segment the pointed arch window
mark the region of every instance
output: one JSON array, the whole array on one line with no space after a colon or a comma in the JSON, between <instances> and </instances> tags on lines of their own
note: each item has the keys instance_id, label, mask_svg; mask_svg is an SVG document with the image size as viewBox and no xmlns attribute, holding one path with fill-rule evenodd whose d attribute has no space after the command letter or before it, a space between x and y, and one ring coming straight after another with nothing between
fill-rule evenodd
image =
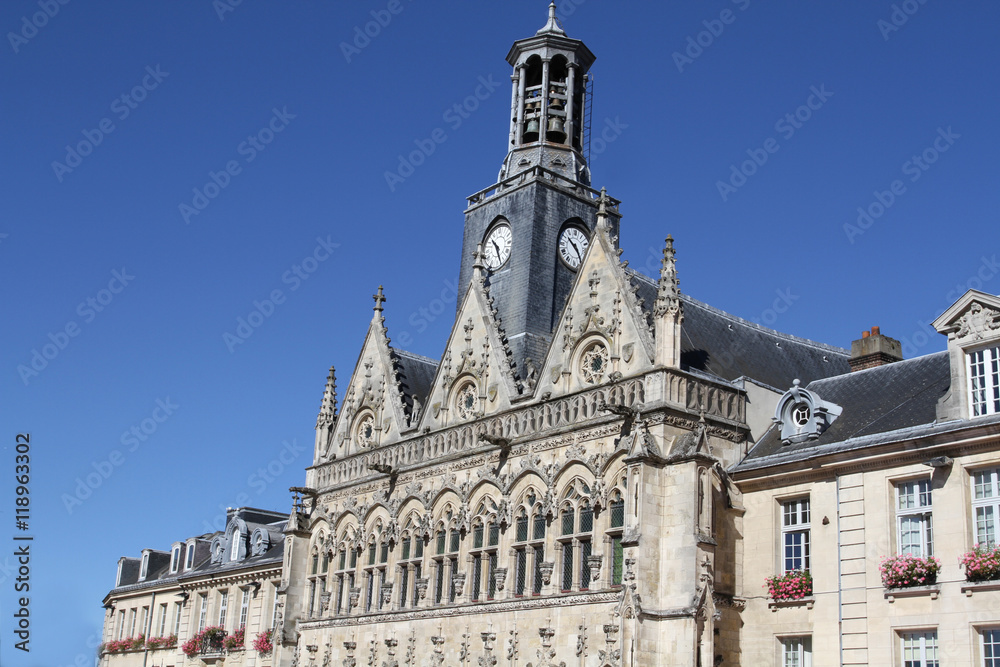
<instances>
[{"instance_id":1,"label":"pointed arch window","mask_svg":"<svg viewBox=\"0 0 1000 667\"><path fill-rule=\"evenodd\" d=\"M492 600L495 595L495 576L498 563L499 529L496 516L497 505L490 497L480 503L473 521L471 554L472 564L471 598L473 602L484 598Z\"/></svg>"},{"instance_id":2,"label":"pointed arch window","mask_svg":"<svg viewBox=\"0 0 1000 667\"><path fill-rule=\"evenodd\" d=\"M561 510L561 534L558 540L561 551L561 591L566 592L571 591L576 584L580 590L588 590L590 585L590 570L588 560L592 553L593 511L590 501L591 488L585 483L578 480L570 486L565 495Z\"/></svg>"},{"instance_id":3,"label":"pointed arch window","mask_svg":"<svg viewBox=\"0 0 1000 667\"><path fill-rule=\"evenodd\" d=\"M624 558L623 539L625 513L624 488L627 482L627 478L623 476L620 484L622 488L615 488L610 494L609 513L609 526L607 532L607 543L610 548L611 555L610 582L612 586L618 586L622 584Z\"/></svg>"}]
</instances>

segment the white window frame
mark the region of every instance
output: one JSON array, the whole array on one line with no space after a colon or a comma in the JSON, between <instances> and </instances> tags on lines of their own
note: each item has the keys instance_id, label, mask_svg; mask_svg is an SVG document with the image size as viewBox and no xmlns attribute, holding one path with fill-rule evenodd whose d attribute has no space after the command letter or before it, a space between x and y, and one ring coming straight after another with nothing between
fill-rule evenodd
<instances>
[{"instance_id":1,"label":"white window frame","mask_svg":"<svg viewBox=\"0 0 1000 667\"><path fill-rule=\"evenodd\" d=\"M980 544L984 546L992 546L998 543L998 530L1000 530L1000 468L987 468L971 471L970 476L972 507L972 536L974 544Z\"/></svg>"},{"instance_id":2,"label":"white window frame","mask_svg":"<svg viewBox=\"0 0 1000 667\"><path fill-rule=\"evenodd\" d=\"M119 620L117 636L117 640L123 639L125 624L126 614L125 610L119 610Z\"/></svg>"},{"instance_id":3,"label":"white window frame","mask_svg":"<svg viewBox=\"0 0 1000 667\"><path fill-rule=\"evenodd\" d=\"M148 624L150 620L150 606L142 606L142 618L140 626L140 634L145 634L149 626Z\"/></svg>"},{"instance_id":4,"label":"white window frame","mask_svg":"<svg viewBox=\"0 0 1000 667\"><path fill-rule=\"evenodd\" d=\"M241 532L237 529L233 531L231 539L232 540L230 556L230 561L237 561L239 557L239 549Z\"/></svg>"},{"instance_id":5,"label":"white window frame","mask_svg":"<svg viewBox=\"0 0 1000 667\"><path fill-rule=\"evenodd\" d=\"M978 629L980 654L979 664L983 667L1000 667L1000 627L987 627ZM991 655L987 656L987 646L989 646ZM987 643L987 635L990 635L990 641Z\"/></svg>"},{"instance_id":6,"label":"white window frame","mask_svg":"<svg viewBox=\"0 0 1000 667\"><path fill-rule=\"evenodd\" d=\"M198 628L198 632L205 630L207 618L208 595L205 593L199 595L200 601L200 607Z\"/></svg>"},{"instance_id":7,"label":"white window frame","mask_svg":"<svg viewBox=\"0 0 1000 667\"><path fill-rule=\"evenodd\" d=\"M182 609L182 602L175 602L174 605L174 629L172 634L179 637L180 635L180 625Z\"/></svg>"},{"instance_id":8,"label":"white window frame","mask_svg":"<svg viewBox=\"0 0 1000 667\"><path fill-rule=\"evenodd\" d=\"M180 552L181 548L180 545L175 545L172 549L171 553L171 557L170 572L172 574L177 572L179 566L180 556Z\"/></svg>"},{"instance_id":9,"label":"white window frame","mask_svg":"<svg viewBox=\"0 0 1000 667\"><path fill-rule=\"evenodd\" d=\"M137 614L136 608L130 608L129 625L129 632L128 637L135 637L135 629Z\"/></svg>"},{"instance_id":10,"label":"white window frame","mask_svg":"<svg viewBox=\"0 0 1000 667\"><path fill-rule=\"evenodd\" d=\"M899 643L900 651L898 664L902 667L940 667L940 652L936 629L917 631L899 632ZM909 656L907 650L912 651ZM916 655L911 654L915 651Z\"/></svg>"},{"instance_id":11,"label":"white window frame","mask_svg":"<svg viewBox=\"0 0 1000 667\"><path fill-rule=\"evenodd\" d=\"M811 565L811 511L810 498L806 496L801 498L786 500L781 503L781 532L780 565L782 574L798 570L809 570ZM799 549L799 555L789 555L789 549ZM801 564L801 567L795 567L796 564Z\"/></svg>"},{"instance_id":12,"label":"white window frame","mask_svg":"<svg viewBox=\"0 0 1000 667\"><path fill-rule=\"evenodd\" d=\"M895 483L894 487L896 518L897 553L904 556L908 553L914 556L927 558L934 555L933 548L933 516L932 479L924 477ZM905 535L912 534L912 530L904 532L904 525L915 521L919 524L918 540L915 544L903 539Z\"/></svg>"},{"instance_id":13,"label":"white window frame","mask_svg":"<svg viewBox=\"0 0 1000 667\"><path fill-rule=\"evenodd\" d=\"M1000 413L1000 346L993 346L966 352L967 394L969 401L969 417L973 418Z\"/></svg>"},{"instance_id":14,"label":"white window frame","mask_svg":"<svg viewBox=\"0 0 1000 667\"><path fill-rule=\"evenodd\" d=\"M240 619L237 628L245 628L248 619L249 611L250 592L249 588L244 588L242 591L240 610Z\"/></svg>"},{"instance_id":15,"label":"white window frame","mask_svg":"<svg viewBox=\"0 0 1000 667\"><path fill-rule=\"evenodd\" d=\"M228 610L229 590L220 590L220 601L218 621L218 625L224 628L226 624Z\"/></svg>"},{"instance_id":16,"label":"white window frame","mask_svg":"<svg viewBox=\"0 0 1000 667\"><path fill-rule=\"evenodd\" d=\"M812 667L812 656L811 635L784 637L779 638L780 652L778 665L781 667Z\"/></svg>"},{"instance_id":17,"label":"white window frame","mask_svg":"<svg viewBox=\"0 0 1000 667\"><path fill-rule=\"evenodd\" d=\"M194 566L195 550L196 542L188 542L187 545L187 549L185 559L185 571L190 570Z\"/></svg>"},{"instance_id":18,"label":"white window frame","mask_svg":"<svg viewBox=\"0 0 1000 667\"><path fill-rule=\"evenodd\" d=\"M168 610L167 603L160 603L160 623L158 624L159 630L157 635L163 637L166 629L166 621Z\"/></svg>"},{"instance_id":19,"label":"white window frame","mask_svg":"<svg viewBox=\"0 0 1000 667\"><path fill-rule=\"evenodd\" d=\"M144 552L142 555L139 578L140 581L144 580L148 575L149 557L149 552Z\"/></svg>"},{"instance_id":20,"label":"white window frame","mask_svg":"<svg viewBox=\"0 0 1000 667\"><path fill-rule=\"evenodd\" d=\"M116 588L122 585L123 560L120 560L118 564L118 568L116 576Z\"/></svg>"}]
</instances>

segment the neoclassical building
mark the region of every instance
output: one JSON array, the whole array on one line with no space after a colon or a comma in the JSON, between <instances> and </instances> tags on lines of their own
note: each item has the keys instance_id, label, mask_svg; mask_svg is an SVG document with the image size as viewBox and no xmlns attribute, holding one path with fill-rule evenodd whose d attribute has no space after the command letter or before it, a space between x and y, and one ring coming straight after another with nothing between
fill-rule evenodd
<instances>
[{"instance_id":1,"label":"neoclassical building","mask_svg":"<svg viewBox=\"0 0 1000 667\"><path fill-rule=\"evenodd\" d=\"M391 345L392 311L380 286L355 369L339 387L331 367L316 424L314 457L289 513L265 529L273 547L252 567L225 562L226 535L203 538L206 559L222 540L223 560L204 567L230 567L229 600L257 580L263 602L254 627L274 630L274 652L177 657L175 667L216 662L284 667L510 666L551 667L898 665L1000 665L1000 583L969 581L958 560L977 545L994 545L1000 502L1000 297L969 291L934 323L948 341L948 351L903 361L898 342L874 329L845 349L779 333L714 308L680 292L675 241L667 235L657 278L632 271L620 257L618 200L592 187L588 161L588 72L596 57L557 23L552 5L547 22L535 35L515 42L506 58L513 69L509 145L497 182L468 198L454 328L436 360ZM219 578L166 578L160 585L189 592L180 641L187 641L202 625L191 614L219 614ZM879 559L899 555L942 562L935 581L885 583ZM150 592L130 579L110 593L106 637L113 638L121 609L142 608ZM812 583L805 594L772 596L767 579L808 573Z\"/></svg>"}]
</instances>

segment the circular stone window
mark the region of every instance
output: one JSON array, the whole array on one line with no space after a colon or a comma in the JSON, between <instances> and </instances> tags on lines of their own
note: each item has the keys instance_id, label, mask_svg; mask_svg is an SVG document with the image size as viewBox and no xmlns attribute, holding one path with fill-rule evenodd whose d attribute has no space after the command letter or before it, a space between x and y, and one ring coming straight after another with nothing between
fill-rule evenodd
<instances>
[{"instance_id":1,"label":"circular stone window","mask_svg":"<svg viewBox=\"0 0 1000 667\"><path fill-rule=\"evenodd\" d=\"M374 417L370 414L366 414L359 422L356 432L356 441L359 447L364 448L371 447L374 443L375 430L374 425Z\"/></svg>"},{"instance_id":2,"label":"circular stone window","mask_svg":"<svg viewBox=\"0 0 1000 667\"><path fill-rule=\"evenodd\" d=\"M475 417L478 398L474 384L468 383L459 391L456 402L457 413L461 419L469 419Z\"/></svg>"},{"instance_id":3,"label":"circular stone window","mask_svg":"<svg viewBox=\"0 0 1000 667\"><path fill-rule=\"evenodd\" d=\"M799 404L793 408L791 417L794 424L800 427L804 427L808 424L810 417L810 411L807 405L803 404Z\"/></svg>"},{"instance_id":4,"label":"circular stone window","mask_svg":"<svg viewBox=\"0 0 1000 667\"><path fill-rule=\"evenodd\" d=\"M609 352L606 346L599 342L591 345L587 348L583 355L581 363L581 368L583 377L586 382L592 384L601 383L607 374L610 360Z\"/></svg>"}]
</instances>

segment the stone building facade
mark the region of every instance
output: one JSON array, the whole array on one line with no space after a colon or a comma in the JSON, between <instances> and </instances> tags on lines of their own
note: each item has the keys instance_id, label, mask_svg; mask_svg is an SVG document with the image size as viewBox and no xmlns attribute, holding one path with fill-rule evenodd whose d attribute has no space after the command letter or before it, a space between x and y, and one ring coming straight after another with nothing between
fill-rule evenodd
<instances>
[{"instance_id":1,"label":"stone building facade","mask_svg":"<svg viewBox=\"0 0 1000 667\"><path fill-rule=\"evenodd\" d=\"M534 36L515 42L506 59L513 68L509 147L498 182L468 198L456 321L439 360L416 355L391 345L392 311L380 286L355 369L340 389L331 367L315 429L315 455L281 530L280 549L222 581L232 595L259 581L263 603L256 627L273 629L273 653L176 657L176 667L217 662L278 667L519 666L643 667L647 666L1000 665L1000 584L969 582L958 558L978 544L994 544L1000 499L1000 298L970 291L934 323L948 339L948 352L902 361L899 343L873 329L848 350L773 331L703 304L680 291L675 243L667 236L658 277L645 277L620 260L618 200L592 188L586 156L589 48L566 35L551 7L548 21ZM900 554L941 559L935 582L885 586L878 559ZM219 580L192 575L154 584L189 596L179 639L188 640L198 627L190 596L206 596L208 614L218 613ZM106 601L117 610L144 607L151 588L119 582ZM766 580L809 571L812 583L805 594L769 596ZM119 613L109 609L105 636L113 639ZM221 567L203 537L205 568ZM124 657L111 655L106 665L125 665Z\"/></svg>"}]
</instances>

